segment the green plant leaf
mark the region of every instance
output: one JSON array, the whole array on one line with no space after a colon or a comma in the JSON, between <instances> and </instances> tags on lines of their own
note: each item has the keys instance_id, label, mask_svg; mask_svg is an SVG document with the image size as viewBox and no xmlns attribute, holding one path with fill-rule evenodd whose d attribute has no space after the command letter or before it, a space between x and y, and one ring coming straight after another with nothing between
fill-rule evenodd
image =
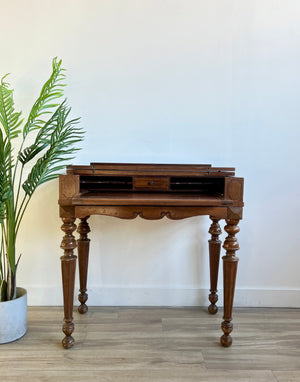
<instances>
[{"instance_id":1,"label":"green plant leaf","mask_svg":"<svg viewBox=\"0 0 300 382\"><path fill-rule=\"evenodd\" d=\"M67 120L69 114L71 109L64 103L61 108L57 108L56 120L56 124L49 138L50 143L47 151L42 157L38 159L22 186L27 195L30 197L38 186L59 176L59 171L65 167L67 161L73 159L73 155L77 150L73 145L82 140L83 130L74 126L78 123L79 119Z\"/></svg>"},{"instance_id":2,"label":"green plant leaf","mask_svg":"<svg viewBox=\"0 0 300 382\"><path fill-rule=\"evenodd\" d=\"M6 75L1 79L0 90L0 121L2 125L8 139L10 140L18 137L21 130L17 128L20 126L23 120L20 120L21 112L16 112L14 108L13 93L13 89L9 89L9 84L3 80L8 76Z\"/></svg>"},{"instance_id":3,"label":"green plant leaf","mask_svg":"<svg viewBox=\"0 0 300 382\"><path fill-rule=\"evenodd\" d=\"M83 139L83 131L76 126L79 120L70 118L70 109L65 101L58 100L63 94L65 85L63 82L65 78L64 71L61 66L61 62L54 58L52 62L52 74L43 87L29 114L23 129L23 134L20 135L21 113L14 110L13 91L5 81L6 75L0 80L0 223L2 231L2 237L0 253L0 299L9 300L14 298L17 264L15 260L17 234L25 211L34 192L38 186L57 177L62 169L72 160L77 150L76 144ZM12 140L19 135L23 137L18 150L17 161L14 160ZM33 164L25 182L23 178L24 166L30 162ZM26 138L30 133L30 145L25 146ZM18 169L19 164L23 166Z\"/></svg>"},{"instance_id":4,"label":"green plant leaf","mask_svg":"<svg viewBox=\"0 0 300 382\"><path fill-rule=\"evenodd\" d=\"M51 109L55 107L59 106L59 103L52 103L52 101L59 98L63 96L64 87L67 86L62 82L65 78L64 70L61 66L62 61L57 61L57 58L54 58L52 62L52 74L48 80L44 85L38 98L35 102L31 110L27 121L23 129L23 139L32 131L36 129L40 129L45 122L41 117L51 113Z\"/></svg>"},{"instance_id":5,"label":"green plant leaf","mask_svg":"<svg viewBox=\"0 0 300 382\"><path fill-rule=\"evenodd\" d=\"M13 166L12 162L11 147L11 143L6 136L5 140L0 129L0 223L2 223L6 217L6 202L11 196L13 192L12 186L10 178L10 172Z\"/></svg>"},{"instance_id":6,"label":"green plant leaf","mask_svg":"<svg viewBox=\"0 0 300 382\"><path fill-rule=\"evenodd\" d=\"M42 151L50 145L51 135L57 124L57 119L58 115L65 106L66 104L66 100L61 104L60 104L56 110L52 115L48 121L44 123L44 124L40 129L33 144L26 148L21 152L19 152L18 156L18 160L24 165L34 158Z\"/></svg>"}]
</instances>

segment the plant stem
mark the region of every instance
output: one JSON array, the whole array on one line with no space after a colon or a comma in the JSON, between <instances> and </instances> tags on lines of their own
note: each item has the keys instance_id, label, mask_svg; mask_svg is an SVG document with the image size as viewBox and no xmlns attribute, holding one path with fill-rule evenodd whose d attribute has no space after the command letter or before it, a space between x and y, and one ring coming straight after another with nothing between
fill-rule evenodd
<instances>
[{"instance_id":1,"label":"plant stem","mask_svg":"<svg viewBox=\"0 0 300 382\"><path fill-rule=\"evenodd\" d=\"M2 234L1 241L0 258L0 273L1 275L0 280L4 279L5 275L3 267L5 266L1 264L3 264L5 263L4 258L4 238L3 225L4 225L3 223L1 224L2 228Z\"/></svg>"},{"instance_id":2,"label":"plant stem","mask_svg":"<svg viewBox=\"0 0 300 382\"><path fill-rule=\"evenodd\" d=\"M25 196L23 198L22 202L18 211L16 215L16 223L20 223L18 222L22 219L19 220L19 217L21 213L21 211L27 197L27 194L25 194Z\"/></svg>"},{"instance_id":3,"label":"plant stem","mask_svg":"<svg viewBox=\"0 0 300 382\"><path fill-rule=\"evenodd\" d=\"M31 195L26 202L26 203L21 213L21 208L22 206L20 208L17 219L16 220L16 235L17 235L20 225L21 222L26 209L29 202L31 198ZM23 200L22 204L23 205L26 198L26 195Z\"/></svg>"},{"instance_id":4,"label":"plant stem","mask_svg":"<svg viewBox=\"0 0 300 382\"><path fill-rule=\"evenodd\" d=\"M4 222L2 224L1 222L2 232L2 241L4 236L5 245L7 246L7 239L6 230Z\"/></svg>"},{"instance_id":5,"label":"plant stem","mask_svg":"<svg viewBox=\"0 0 300 382\"><path fill-rule=\"evenodd\" d=\"M13 177L12 182L13 187L15 183L15 179L18 166L19 162L18 157L22 150L25 140L24 137L21 144L21 145L19 149L18 154L16 158L16 163L15 165ZM23 170L24 165L22 165L22 169L21 172L22 174ZM21 182L21 178L20 176L20 180ZM17 203L16 201L16 205L17 207ZM17 199L18 201L18 196Z\"/></svg>"},{"instance_id":6,"label":"plant stem","mask_svg":"<svg viewBox=\"0 0 300 382\"><path fill-rule=\"evenodd\" d=\"M19 179L18 188L16 199L15 206L15 212L16 212L18 204L19 197L22 180L22 178L24 166L22 163L22 166ZM18 161L17 162L15 168L17 167ZM14 178L15 178L15 172L14 174ZM14 179L13 181L14 184Z\"/></svg>"},{"instance_id":7,"label":"plant stem","mask_svg":"<svg viewBox=\"0 0 300 382\"><path fill-rule=\"evenodd\" d=\"M15 272L15 243L16 233L15 228L16 224L14 206L14 201L13 194L11 198L7 203L7 223L8 221L7 230L7 255L10 267L10 269L13 275Z\"/></svg>"}]
</instances>

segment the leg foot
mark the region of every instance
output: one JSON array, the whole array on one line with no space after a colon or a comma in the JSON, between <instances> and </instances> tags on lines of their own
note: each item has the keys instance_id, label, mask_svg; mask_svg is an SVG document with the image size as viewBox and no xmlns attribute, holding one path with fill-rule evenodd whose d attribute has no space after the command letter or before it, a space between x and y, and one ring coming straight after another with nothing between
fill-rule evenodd
<instances>
[{"instance_id":1,"label":"leg foot","mask_svg":"<svg viewBox=\"0 0 300 382\"><path fill-rule=\"evenodd\" d=\"M86 296L84 296L82 293L78 295L78 298L81 304L78 308L78 312L81 314L84 314L88 312L88 307L85 303L85 302L87 300L87 295L86 293ZM86 299L85 301L84 302L82 297L86 297Z\"/></svg>"},{"instance_id":2,"label":"leg foot","mask_svg":"<svg viewBox=\"0 0 300 382\"><path fill-rule=\"evenodd\" d=\"M73 337L71 336L67 337L67 336L62 340L62 344L65 349L69 349L69 348L73 347L74 343L75 342Z\"/></svg>"},{"instance_id":3,"label":"leg foot","mask_svg":"<svg viewBox=\"0 0 300 382\"><path fill-rule=\"evenodd\" d=\"M226 347L230 347L232 344L232 338L230 335L230 334L233 329L233 324L229 321L223 321L221 325L222 329L224 333L221 337L220 340L222 346Z\"/></svg>"},{"instance_id":4,"label":"leg foot","mask_svg":"<svg viewBox=\"0 0 300 382\"><path fill-rule=\"evenodd\" d=\"M64 323L63 326L63 331L66 336L65 337L62 341L62 344L65 349L71 348L74 344L75 343L74 339L71 335L74 330L74 325L71 321L70 323Z\"/></svg>"},{"instance_id":5,"label":"leg foot","mask_svg":"<svg viewBox=\"0 0 300 382\"><path fill-rule=\"evenodd\" d=\"M211 314L216 314L218 311L218 307L214 304L217 302L218 298L214 301L213 299L218 296L216 295L210 294L209 297L209 299L211 303L208 307L208 312Z\"/></svg>"},{"instance_id":6,"label":"leg foot","mask_svg":"<svg viewBox=\"0 0 300 382\"><path fill-rule=\"evenodd\" d=\"M220 257L221 241L219 240L219 236L222 232L219 223L218 225L219 219L215 219L214 217L210 216L212 223L209 232L211 234L211 238L209 241L209 248L210 270L210 291L209 298L210 304L207 311L211 314L215 314L218 312L218 308L216 304L218 300L217 287L218 277L219 261Z\"/></svg>"}]
</instances>

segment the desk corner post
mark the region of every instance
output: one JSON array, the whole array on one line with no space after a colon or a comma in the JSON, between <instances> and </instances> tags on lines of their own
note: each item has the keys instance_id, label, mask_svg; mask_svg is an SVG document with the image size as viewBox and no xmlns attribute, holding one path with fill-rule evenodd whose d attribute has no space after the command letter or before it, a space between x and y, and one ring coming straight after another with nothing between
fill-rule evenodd
<instances>
[{"instance_id":1,"label":"desk corner post","mask_svg":"<svg viewBox=\"0 0 300 382\"><path fill-rule=\"evenodd\" d=\"M90 228L87 219L90 217L88 216L80 219L80 223L79 223L77 231L81 237L77 240L78 250L78 260L79 270L80 288L78 298L80 305L78 308L78 313L83 314L88 311L88 307L86 303L88 299L87 288L88 261L89 255L89 250L90 240L88 237L88 233L90 232Z\"/></svg>"},{"instance_id":2,"label":"desk corner post","mask_svg":"<svg viewBox=\"0 0 300 382\"><path fill-rule=\"evenodd\" d=\"M236 276L237 272L237 267L239 259L235 254L236 251L239 250L239 244L237 239L235 236L240 230L238 226L239 220L237 219L227 219L226 222L227 223L224 228L228 235L225 240L223 247L226 251L226 255L222 257L223 261L223 269L224 277L223 275L224 285L224 312L223 321L221 326L224 333L221 338L221 345L225 347L229 347L232 343L232 339L230 335L233 329L232 318L232 310L234 297Z\"/></svg>"},{"instance_id":3,"label":"desk corner post","mask_svg":"<svg viewBox=\"0 0 300 382\"><path fill-rule=\"evenodd\" d=\"M62 342L63 348L68 349L74 345L74 339L71 334L74 330L73 315L74 287L75 281L76 257L73 252L76 247L76 240L72 233L76 230L75 217L62 217L63 223L61 227L65 234L62 240L61 247L64 251L64 255L59 259L61 259L62 277L63 288L64 306L64 323L62 329L65 335L65 337Z\"/></svg>"},{"instance_id":4,"label":"desk corner post","mask_svg":"<svg viewBox=\"0 0 300 382\"><path fill-rule=\"evenodd\" d=\"M219 240L219 236L222 232L220 225L218 223L220 219L210 216L212 223L210 227L209 232L211 234L211 238L209 241L209 253L210 275L210 291L209 298L210 304L207 311L211 314L215 314L218 312L218 308L216 304L218 300L217 288L218 276L219 264L221 245L221 241Z\"/></svg>"}]
</instances>

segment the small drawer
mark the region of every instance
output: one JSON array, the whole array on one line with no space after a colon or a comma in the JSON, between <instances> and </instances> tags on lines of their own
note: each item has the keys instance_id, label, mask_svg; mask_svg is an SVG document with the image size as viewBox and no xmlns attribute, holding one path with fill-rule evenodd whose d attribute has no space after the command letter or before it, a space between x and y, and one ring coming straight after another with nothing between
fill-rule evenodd
<instances>
[{"instance_id":1,"label":"small drawer","mask_svg":"<svg viewBox=\"0 0 300 382\"><path fill-rule=\"evenodd\" d=\"M134 189L139 190L149 190L164 191L168 191L169 187L169 179L166 177L152 177L148 176L150 177L135 177L134 180Z\"/></svg>"}]
</instances>

